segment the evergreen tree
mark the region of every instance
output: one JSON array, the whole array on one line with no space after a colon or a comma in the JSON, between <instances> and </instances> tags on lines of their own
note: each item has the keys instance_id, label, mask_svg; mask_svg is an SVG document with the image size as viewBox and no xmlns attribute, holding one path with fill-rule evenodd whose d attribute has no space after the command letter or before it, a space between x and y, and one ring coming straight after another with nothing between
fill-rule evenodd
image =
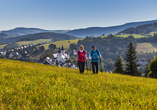
<instances>
[{"instance_id":1,"label":"evergreen tree","mask_svg":"<svg viewBox=\"0 0 157 110\"><path fill-rule=\"evenodd\" d=\"M114 66L117 68L114 68L113 72L115 73L119 73L123 74L124 73L123 64L123 60L118 54L118 57L115 61Z\"/></svg>"},{"instance_id":2,"label":"evergreen tree","mask_svg":"<svg viewBox=\"0 0 157 110\"><path fill-rule=\"evenodd\" d=\"M133 45L132 41L128 46L128 49L127 49L125 54L126 58L125 59L127 63L126 66L126 72L125 70L126 74L131 75L135 75L140 76L140 73L138 69L136 68L140 65L137 64L137 58L136 53L137 53L134 46Z\"/></svg>"},{"instance_id":3,"label":"evergreen tree","mask_svg":"<svg viewBox=\"0 0 157 110\"><path fill-rule=\"evenodd\" d=\"M151 61L149 65L149 77L156 78L157 78L157 57Z\"/></svg>"}]
</instances>

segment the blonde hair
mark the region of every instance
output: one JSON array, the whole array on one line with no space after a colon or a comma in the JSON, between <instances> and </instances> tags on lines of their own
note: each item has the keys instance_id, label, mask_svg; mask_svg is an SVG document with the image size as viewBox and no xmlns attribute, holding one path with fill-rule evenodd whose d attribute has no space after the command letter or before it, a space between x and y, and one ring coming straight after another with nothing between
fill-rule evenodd
<instances>
[{"instance_id":1,"label":"blonde hair","mask_svg":"<svg viewBox=\"0 0 157 110\"><path fill-rule=\"evenodd\" d=\"M84 47L83 45L82 45L80 45L81 48L82 46L84 51Z\"/></svg>"}]
</instances>

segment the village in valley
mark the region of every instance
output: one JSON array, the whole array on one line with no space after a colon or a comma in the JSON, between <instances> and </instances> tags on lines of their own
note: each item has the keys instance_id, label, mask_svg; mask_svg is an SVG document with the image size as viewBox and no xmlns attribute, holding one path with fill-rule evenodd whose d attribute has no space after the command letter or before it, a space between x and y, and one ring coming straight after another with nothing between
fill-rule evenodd
<instances>
[{"instance_id":1,"label":"village in valley","mask_svg":"<svg viewBox=\"0 0 157 110\"><path fill-rule=\"evenodd\" d=\"M70 68L77 69L77 65L76 65L71 62L66 62L69 58L70 60L70 55L67 51L66 53L63 45L62 45L61 49L59 46L58 51L58 52L51 55L53 56L49 57L45 57L41 62L41 60L35 61L37 60L29 59L29 60L34 62L34 61L38 63L41 63L50 65L55 66L55 65L59 67L65 67ZM17 47L19 48L8 49L0 52L0 57L11 59L19 60L23 59L21 60L24 61L28 58L25 57L29 54L31 54L26 50L34 48L39 45L42 45L40 44L30 44L32 45L28 45ZM21 53L23 54L20 54Z\"/></svg>"}]
</instances>

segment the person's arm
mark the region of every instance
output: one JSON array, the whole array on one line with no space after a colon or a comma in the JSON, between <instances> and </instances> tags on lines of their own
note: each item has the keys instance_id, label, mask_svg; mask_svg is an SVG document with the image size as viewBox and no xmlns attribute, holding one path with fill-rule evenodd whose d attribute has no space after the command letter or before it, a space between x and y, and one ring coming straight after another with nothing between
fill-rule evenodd
<instances>
[{"instance_id":1,"label":"person's arm","mask_svg":"<svg viewBox=\"0 0 157 110\"><path fill-rule=\"evenodd\" d=\"M101 60L102 57L100 51L98 51L99 53L99 57Z\"/></svg>"},{"instance_id":2,"label":"person's arm","mask_svg":"<svg viewBox=\"0 0 157 110\"><path fill-rule=\"evenodd\" d=\"M85 58L87 61L87 53L85 51Z\"/></svg>"},{"instance_id":3,"label":"person's arm","mask_svg":"<svg viewBox=\"0 0 157 110\"><path fill-rule=\"evenodd\" d=\"M90 52L89 57L90 61L92 59L91 56L91 50Z\"/></svg>"},{"instance_id":4,"label":"person's arm","mask_svg":"<svg viewBox=\"0 0 157 110\"><path fill-rule=\"evenodd\" d=\"M75 49L74 50L73 54L76 55L78 54Z\"/></svg>"}]
</instances>

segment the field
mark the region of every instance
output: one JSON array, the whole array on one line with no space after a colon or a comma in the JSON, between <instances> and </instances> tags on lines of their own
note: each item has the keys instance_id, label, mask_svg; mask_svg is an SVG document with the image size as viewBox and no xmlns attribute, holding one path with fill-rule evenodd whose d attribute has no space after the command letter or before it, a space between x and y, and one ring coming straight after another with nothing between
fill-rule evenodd
<instances>
[{"instance_id":1,"label":"field","mask_svg":"<svg viewBox=\"0 0 157 110\"><path fill-rule=\"evenodd\" d=\"M157 50L157 44L153 43L138 43L136 49L136 51L141 52L139 51L148 52L154 52L152 51L156 52Z\"/></svg>"},{"instance_id":2,"label":"field","mask_svg":"<svg viewBox=\"0 0 157 110\"><path fill-rule=\"evenodd\" d=\"M0 49L2 49L8 44L3 44L5 45L0 45Z\"/></svg>"},{"instance_id":3,"label":"field","mask_svg":"<svg viewBox=\"0 0 157 110\"><path fill-rule=\"evenodd\" d=\"M51 42L51 39L38 39L40 40L29 41L25 41L15 42L19 45L18 46L26 45L35 44L46 42ZM5 45L6 47L7 44L4 44L4 45L0 45L0 49L3 49Z\"/></svg>"},{"instance_id":4,"label":"field","mask_svg":"<svg viewBox=\"0 0 157 110\"><path fill-rule=\"evenodd\" d=\"M78 44L77 43L79 39L75 39L73 40L65 40L53 42L53 45L54 43L57 47L58 48L62 46L63 44L64 48L65 48L69 49L69 45L71 45L67 42L70 41L72 43ZM44 49L48 49L48 47L50 43L48 44L44 44L42 45L46 48Z\"/></svg>"},{"instance_id":5,"label":"field","mask_svg":"<svg viewBox=\"0 0 157 110\"><path fill-rule=\"evenodd\" d=\"M51 39L38 39L40 40L28 41L24 41L16 42L19 46L23 45L36 44L46 42L51 42Z\"/></svg>"},{"instance_id":6,"label":"field","mask_svg":"<svg viewBox=\"0 0 157 110\"><path fill-rule=\"evenodd\" d=\"M93 74L85 72L84 74L79 74L78 70L72 69L62 68L39 64L7 60L2 60L1 58L0 63L0 110L9 109L17 110L22 109L38 110L43 109L60 109L65 110L63 109L72 110L70 109L76 110L80 109L85 110L85 109L98 110L106 109L113 110L138 110L157 109L157 90L156 86L157 80L155 79L148 78L134 77L123 75L107 73L101 73L93 75Z\"/></svg>"},{"instance_id":7,"label":"field","mask_svg":"<svg viewBox=\"0 0 157 110\"><path fill-rule=\"evenodd\" d=\"M135 37L133 38L137 38L148 37L146 36L134 34L131 34L132 37L133 36ZM123 38L130 36L131 35L130 34L126 34L122 35L116 35L114 36L121 37L125 37ZM101 36L104 37L108 37L106 36Z\"/></svg>"}]
</instances>

